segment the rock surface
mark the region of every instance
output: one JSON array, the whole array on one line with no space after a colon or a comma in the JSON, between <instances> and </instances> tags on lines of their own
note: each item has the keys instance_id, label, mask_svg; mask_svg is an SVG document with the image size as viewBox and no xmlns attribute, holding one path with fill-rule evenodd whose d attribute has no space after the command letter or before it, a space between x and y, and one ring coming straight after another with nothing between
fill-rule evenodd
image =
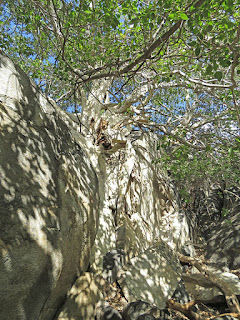
<instances>
[{"instance_id":1,"label":"rock surface","mask_svg":"<svg viewBox=\"0 0 240 320\"><path fill-rule=\"evenodd\" d=\"M188 303L191 299L189 294L185 287L184 282L181 280L178 284L178 285L172 297L171 298L178 302L182 304Z\"/></svg>"},{"instance_id":2,"label":"rock surface","mask_svg":"<svg viewBox=\"0 0 240 320\"><path fill-rule=\"evenodd\" d=\"M131 259L129 263L125 267L125 269L119 271L117 279L124 294L127 300L133 302L131 301L141 300L154 305L161 309L165 307L167 299L170 299L181 279L181 267L174 253L170 247L161 240L150 247L141 254L136 257Z\"/></svg>"},{"instance_id":3,"label":"rock surface","mask_svg":"<svg viewBox=\"0 0 240 320\"><path fill-rule=\"evenodd\" d=\"M240 268L240 199L240 189L236 187L227 190L225 184L222 180L220 183L208 181L207 186L195 190L195 199L191 213L191 217L195 222L193 227L198 234L197 236L201 236L207 244L206 249L204 254L207 260L211 260L216 266L216 264L221 268L224 266L235 270Z\"/></svg>"},{"instance_id":4,"label":"rock surface","mask_svg":"<svg viewBox=\"0 0 240 320\"><path fill-rule=\"evenodd\" d=\"M23 71L15 65L5 55L0 55L0 178L0 245L2 256L0 263L0 320L7 320L48 320L53 318L59 305L63 302L67 291L71 286L78 273L86 270L89 263L90 251L94 241L98 220L98 181L95 171L83 149L84 141L76 141L72 134L73 130L67 117L56 105L49 103L39 90L29 79Z\"/></svg>"},{"instance_id":5,"label":"rock surface","mask_svg":"<svg viewBox=\"0 0 240 320\"><path fill-rule=\"evenodd\" d=\"M162 307L175 290L180 279L180 267L172 250L181 250L182 246L190 240L187 220L184 213L180 211L177 196L173 185L167 176L154 161L159 155L156 147L158 138L154 134L138 133L131 134L129 129L109 131L114 148L106 150L103 145L97 146L91 137L80 134L76 122L42 94L21 69L15 65L5 56L1 54L0 59L0 187L0 228L1 234L0 245L2 256L0 263L0 314L1 320L51 320L56 316L59 306L63 305L58 316L64 319L78 319L78 314L85 319L93 317L94 306L98 299L103 299L100 287L91 279L88 294L94 298L85 304L87 292L78 285L86 276L85 271L90 267L96 272L105 266L110 273L111 281L115 281L117 270L124 261L114 260L113 265L104 265L103 261L106 254L115 250L122 252L126 262L130 262L125 279L134 300L141 298ZM139 284L133 282L130 277L140 279ZM160 239L158 245L153 245L156 239ZM78 281L71 287L77 277Z\"/></svg>"},{"instance_id":6,"label":"rock surface","mask_svg":"<svg viewBox=\"0 0 240 320\"><path fill-rule=\"evenodd\" d=\"M101 318L101 320L122 320L122 316L121 316L120 312L119 312L115 309L110 306L105 309Z\"/></svg>"},{"instance_id":7,"label":"rock surface","mask_svg":"<svg viewBox=\"0 0 240 320\"><path fill-rule=\"evenodd\" d=\"M149 314L144 314L140 315L137 319L138 320L152 320L157 319L155 317Z\"/></svg>"},{"instance_id":8,"label":"rock surface","mask_svg":"<svg viewBox=\"0 0 240 320\"><path fill-rule=\"evenodd\" d=\"M95 309L99 301L103 299L103 288L106 283L102 277L98 275L94 275L90 273L86 272L85 274L78 278L79 279L75 282L68 295L68 297L64 305L61 309L59 316L58 315L57 320L69 320L73 319L80 320L95 320Z\"/></svg>"},{"instance_id":9,"label":"rock surface","mask_svg":"<svg viewBox=\"0 0 240 320\"><path fill-rule=\"evenodd\" d=\"M105 279L111 283L115 282L117 278L117 273L120 268L124 265L125 261L125 255L123 251L117 250L113 250L109 252L103 257L103 275L104 279Z\"/></svg>"},{"instance_id":10,"label":"rock surface","mask_svg":"<svg viewBox=\"0 0 240 320\"><path fill-rule=\"evenodd\" d=\"M234 190L226 190L224 200L223 215L222 217L211 230L211 235L208 240L207 244L206 253L206 258L216 263L220 266L226 266L231 269L240 269L240 192L239 188Z\"/></svg>"},{"instance_id":11,"label":"rock surface","mask_svg":"<svg viewBox=\"0 0 240 320\"><path fill-rule=\"evenodd\" d=\"M139 301L132 302L127 305L124 309L122 313L122 316L124 320L136 320L140 318L138 317L150 317L162 319L167 319L169 318L169 314L166 308L162 310L158 308L157 307L143 301L139 300Z\"/></svg>"}]
</instances>

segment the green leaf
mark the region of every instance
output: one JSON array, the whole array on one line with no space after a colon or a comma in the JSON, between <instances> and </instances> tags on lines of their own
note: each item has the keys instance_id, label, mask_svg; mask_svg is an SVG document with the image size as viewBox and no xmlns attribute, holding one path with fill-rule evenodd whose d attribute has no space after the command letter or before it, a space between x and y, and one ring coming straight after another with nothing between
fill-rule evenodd
<instances>
[{"instance_id":1,"label":"green leaf","mask_svg":"<svg viewBox=\"0 0 240 320\"><path fill-rule=\"evenodd\" d=\"M214 70L217 70L218 69L218 65L216 61L217 60L213 60L213 66Z\"/></svg>"},{"instance_id":2,"label":"green leaf","mask_svg":"<svg viewBox=\"0 0 240 320\"><path fill-rule=\"evenodd\" d=\"M229 157L232 157L234 153L233 149L231 146L228 150Z\"/></svg>"},{"instance_id":3,"label":"green leaf","mask_svg":"<svg viewBox=\"0 0 240 320\"><path fill-rule=\"evenodd\" d=\"M169 15L170 20L171 19L175 19L177 17L176 13L173 13Z\"/></svg>"},{"instance_id":4,"label":"green leaf","mask_svg":"<svg viewBox=\"0 0 240 320\"><path fill-rule=\"evenodd\" d=\"M195 47L197 43L196 41L193 41L188 44L192 47Z\"/></svg>"},{"instance_id":5,"label":"green leaf","mask_svg":"<svg viewBox=\"0 0 240 320\"><path fill-rule=\"evenodd\" d=\"M188 16L184 13L180 13L180 16L182 20L188 20Z\"/></svg>"},{"instance_id":6,"label":"green leaf","mask_svg":"<svg viewBox=\"0 0 240 320\"><path fill-rule=\"evenodd\" d=\"M209 75L212 73L213 67L213 66L209 64L206 69L206 74Z\"/></svg>"},{"instance_id":7,"label":"green leaf","mask_svg":"<svg viewBox=\"0 0 240 320\"><path fill-rule=\"evenodd\" d=\"M217 71L214 75L215 78L220 81L222 79L223 75L224 74L220 71Z\"/></svg>"},{"instance_id":8,"label":"green leaf","mask_svg":"<svg viewBox=\"0 0 240 320\"><path fill-rule=\"evenodd\" d=\"M200 47L198 47L200 46L196 47L195 51L195 55L198 56L199 56L200 52Z\"/></svg>"},{"instance_id":9,"label":"green leaf","mask_svg":"<svg viewBox=\"0 0 240 320\"><path fill-rule=\"evenodd\" d=\"M220 65L223 67L227 67L231 65L231 61L227 59L220 58L219 61Z\"/></svg>"}]
</instances>

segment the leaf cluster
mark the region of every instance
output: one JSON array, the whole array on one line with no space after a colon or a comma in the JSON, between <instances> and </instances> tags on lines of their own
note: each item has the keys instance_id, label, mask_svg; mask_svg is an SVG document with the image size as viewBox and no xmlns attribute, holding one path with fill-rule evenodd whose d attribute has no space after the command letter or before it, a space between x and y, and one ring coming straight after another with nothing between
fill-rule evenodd
<instances>
[{"instance_id":1,"label":"leaf cluster","mask_svg":"<svg viewBox=\"0 0 240 320\"><path fill-rule=\"evenodd\" d=\"M111 109L112 115L121 115L127 124L147 130L152 129L171 142L177 143L170 162L179 180L183 179L182 175L189 168L202 179L207 168L216 175L218 161L223 172L224 164L223 159L229 165L239 156L230 128L240 126L240 47L240 5L238 0L174 0L120 0L81 0L5 0L0 9L0 44L3 50L15 60L47 94L57 101L64 108L82 108L82 94L89 98L104 81L109 80L108 92L110 99L108 105L102 98L95 97L104 112ZM193 161L188 159L187 154L193 154ZM212 132L206 129L207 124L212 128ZM212 164L216 163L216 168L210 170Z\"/></svg>"}]
</instances>

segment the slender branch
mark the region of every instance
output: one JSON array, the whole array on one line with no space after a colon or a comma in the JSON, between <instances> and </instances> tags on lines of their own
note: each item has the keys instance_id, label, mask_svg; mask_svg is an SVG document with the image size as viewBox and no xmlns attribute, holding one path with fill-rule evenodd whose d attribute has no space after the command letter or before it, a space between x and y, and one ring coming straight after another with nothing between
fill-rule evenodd
<instances>
[{"instance_id":1,"label":"slender branch","mask_svg":"<svg viewBox=\"0 0 240 320\"><path fill-rule=\"evenodd\" d=\"M240 128L240 108L236 101L234 90L232 88L231 92L232 90L233 101L236 113L238 124Z\"/></svg>"},{"instance_id":2,"label":"slender branch","mask_svg":"<svg viewBox=\"0 0 240 320\"><path fill-rule=\"evenodd\" d=\"M73 91L71 90L68 91L60 96L57 100L56 98L56 103L57 103L67 96Z\"/></svg>"},{"instance_id":3,"label":"slender branch","mask_svg":"<svg viewBox=\"0 0 240 320\"><path fill-rule=\"evenodd\" d=\"M188 80L189 82L205 87L221 89L230 89L236 86L236 85L233 84L229 85L225 85L213 84L206 81L205 80L195 79L192 78L187 76L187 74L180 70L176 70L169 74L178 74L182 76Z\"/></svg>"},{"instance_id":4,"label":"slender branch","mask_svg":"<svg viewBox=\"0 0 240 320\"><path fill-rule=\"evenodd\" d=\"M237 198L240 199L240 197L236 194L228 190L224 190L224 192L229 193L233 195Z\"/></svg>"},{"instance_id":5,"label":"slender branch","mask_svg":"<svg viewBox=\"0 0 240 320\"><path fill-rule=\"evenodd\" d=\"M55 31L55 33L58 39L62 41L63 35L61 31L61 26L60 26L57 14L55 5L53 0L48 0L47 2L49 13L50 18Z\"/></svg>"}]
</instances>

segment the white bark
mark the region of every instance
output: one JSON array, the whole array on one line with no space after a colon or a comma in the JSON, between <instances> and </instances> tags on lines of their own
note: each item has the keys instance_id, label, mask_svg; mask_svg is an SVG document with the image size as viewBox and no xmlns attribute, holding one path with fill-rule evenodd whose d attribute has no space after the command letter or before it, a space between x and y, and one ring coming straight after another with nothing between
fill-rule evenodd
<instances>
[{"instance_id":1,"label":"white bark","mask_svg":"<svg viewBox=\"0 0 240 320\"><path fill-rule=\"evenodd\" d=\"M104 98L106 99L108 91L109 88L111 84L111 80L99 80L93 82L92 88L87 97L86 93L82 90L80 91L81 99L81 108L82 106L81 115L81 122L84 126L83 130L87 131L87 128L90 129L90 123L93 118L94 124L95 130L101 117L101 112L104 108L105 110Z\"/></svg>"}]
</instances>

